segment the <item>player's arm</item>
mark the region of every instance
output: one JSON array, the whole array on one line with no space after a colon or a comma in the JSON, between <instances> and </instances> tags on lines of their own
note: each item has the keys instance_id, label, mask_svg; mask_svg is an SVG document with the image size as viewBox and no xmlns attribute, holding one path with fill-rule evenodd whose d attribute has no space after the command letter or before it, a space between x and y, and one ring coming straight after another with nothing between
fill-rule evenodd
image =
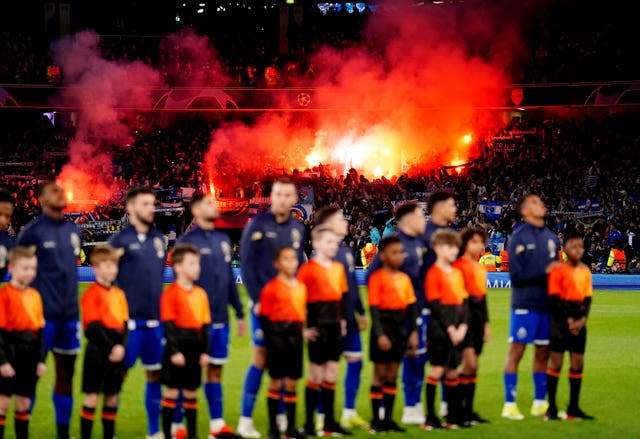
<instances>
[{"instance_id":1,"label":"player's arm","mask_svg":"<svg viewBox=\"0 0 640 439\"><path fill-rule=\"evenodd\" d=\"M587 267L587 272L589 277L586 288L586 291L584 292L585 296L583 303L585 314L585 319L587 318L590 312L592 301L593 291L592 278L590 270L589 271Z\"/></svg>"},{"instance_id":2,"label":"player's arm","mask_svg":"<svg viewBox=\"0 0 640 439\"><path fill-rule=\"evenodd\" d=\"M5 312L6 308L5 303L0 303L0 366L8 362L5 345L6 335L6 319Z\"/></svg>"},{"instance_id":3,"label":"player's arm","mask_svg":"<svg viewBox=\"0 0 640 439\"><path fill-rule=\"evenodd\" d=\"M164 327L166 343L164 348L169 355L170 356L180 353L178 341L178 332L175 323L176 311L173 302L173 298L170 290L166 290L162 293L160 307L160 317Z\"/></svg>"},{"instance_id":4,"label":"player's arm","mask_svg":"<svg viewBox=\"0 0 640 439\"><path fill-rule=\"evenodd\" d=\"M243 280L245 286L248 292L250 297L254 304L259 302L260 294L260 281L258 277L261 255L260 248L263 237L263 233L254 219L243 231L240 246L240 257Z\"/></svg>"},{"instance_id":5,"label":"player's arm","mask_svg":"<svg viewBox=\"0 0 640 439\"><path fill-rule=\"evenodd\" d=\"M201 354L208 355L209 351L210 343L210 328L212 320L210 310L210 306L207 294L204 290L200 290L203 298L203 303L201 307L201 320L202 324L201 329Z\"/></svg>"},{"instance_id":6,"label":"player's arm","mask_svg":"<svg viewBox=\"0 0 640 439\"><path fill-rule=\"evenodd\" d=\"M272 284L267 284L263 289L260 294L259 310L259 314L258 318L265 337L270 333L271 327L271 320L270 318L272 310L274 297L273 290L271 287Z\"/></svg>"},{"instance_id":7,"label":"player's arm","mask_svg":"<svg viewBox=\"0 0 640 439\"><path fill-rule=\"evenodd\" d=\"M420 310L419 310L417 305L416 298L413 286L410 280L407 278L404 295L407 305L405 312L406 318L409 323L410 332L417 331L417 322L419 315Z\"/></svg>"},{"instance_id":8,"label":"player's arm","mask_svg":"<svg viewBox=\"0 0 640 439\"><path fill-rule=\"evenodd\" d=\"M230 264L227 264L228 275L230 280L228 287L228 299L229 303L234 309L238 320L244 320L244 313L237 287L235 282L232 268Z\"/></svg>"},{"instance_id":9,"label":"player's arm","mask_svg":"<svg viewBox=\"0 0 640 439\"><path fill-rule=\"evenodd\" d=\"M93 289L89 289L83 296L81 300L81 305L83 322L85 329L85 335L89 341L97 346L101 351L110 351L114 344L108 335L106 329L100 323L100 317L99 296L95 294Z\"/></svg>"},{"instance_id":10,"label":"player's arm","mask_svg":"<svg viewBox=\"0 0 640 439\"><path fill-rule=\"evenodd\" d=\"M536 267L532 269L531 264L528 264L525 258L525 251L527 243L522 238L519 233L509 241L508 247L508 251L511 258L510 261L509 271L512 284L516 287L525 287L531 285L537 285L544 284L547 279L546 267Z\"/></svg>"},{"instance_id":11,"label":"player's arm","mask_svg":"<svg viewBox=\"0 0 640 439\"><path fill-rule=\"evenodd\" d=\"M368 285L369 305L371 320L371 326L373 333L376 337L380 337L385 335L383 329L381 322L380 315L379 303L380 293L380 283L377 277L370 277L368 281Z\"/></svg>"},{"instance_id":12,"label":"player's arm","mask_svg":"<svg viewBox=\"0 0 640 439\"><path fill-rule=\"evenodd\" d=\"M548 283L549 305L549 310L552 317L558 321L566 321L568 317L566 310L560 297L560 294L563 287L562 284L562 272L559 270L552 270L549 275Z\"/></svg>"}]
</instances>

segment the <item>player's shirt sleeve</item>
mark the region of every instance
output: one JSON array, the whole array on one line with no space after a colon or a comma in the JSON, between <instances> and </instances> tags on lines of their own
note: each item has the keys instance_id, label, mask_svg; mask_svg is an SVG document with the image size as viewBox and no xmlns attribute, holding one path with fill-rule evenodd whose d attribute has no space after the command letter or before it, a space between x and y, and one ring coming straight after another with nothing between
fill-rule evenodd
<instances>
[{"instance_id":1,"label":"player's shirt sleeve","mask_svg":"<svg viewBox=\"0 0 640 439\"><path fill-rule=\"evenodd\" d=\"M518 233L509 241L508 248L508 252L510 256L509 267L510 279L514 286L519 287L523 287L528 285L543 284L547 281L546 264L533 264L527 263L527 253L525 250L528 243L523 237L523 233Z\"/></svg>"},{"instance_id":2,"label":"player's shirt sleeve","mask_svg":"<svg viewBox=\"0 0 640 439\"><path fill-rule=\"evenodd\" d=\"M381 284L379 271L373 272L372 273L368 280L368 293L370 310L371 320L371 326L373 334L377 337L384 335L384 330L381 322L379 305L380 307L380 302Z\"/></svg>"},{"instance_id":3,"label":"player's shirt sleeve","mask_svg":"<svg viewBox=\"0 0 640 439\"><path fill-rule=\"evenodd\" d=\"M259 267L261 254L260 253L260 241L264 238L263 233L259 228L258 224L259 220L255 219L247 225L242 234L240 246L240 254L242 273L244 284L253 303L259 303L260 294Z\"/></svg>"},{"instance_id":4,"label":"player's shirt sleeve","mask_svg":"<svg viewBox=\"0 0 640 439\"><path fill-rule=\"evenodd\" d=\"M3 287L0 291L0 365L6 364L8 360L6 353L5 342L7 322L7 318L6 313L7 307L5 290Z\"/></svg>"}]
</instances>

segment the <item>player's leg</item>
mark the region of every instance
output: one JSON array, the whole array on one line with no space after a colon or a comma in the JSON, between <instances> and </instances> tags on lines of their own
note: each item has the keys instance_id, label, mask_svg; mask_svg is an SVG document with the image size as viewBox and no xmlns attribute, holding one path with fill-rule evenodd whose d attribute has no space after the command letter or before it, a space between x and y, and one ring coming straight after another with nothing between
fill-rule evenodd
<instances>
[{"instance_id":1,"label":"player's leg","mask_svg":"<svg viewBox=\"0 0 640 439\"><path fill-rule=\"evenodd\" d=\"M383 385L382 389L383 393L383 398L385 409L385 413L384 426L387 432L405 432L405 430L398 425L393 419L394 406L397 392L397 380L398 376L399 362L394 361L388 363L385 368Z\"/></svg>"},{"instance_id":2,"label":"player's leg","mask_svg":"<svg viewBox=\"0 0 640 439\"><path fill-rule=\"evenodd\" d=\"M534 340L535 350L533 361L532 375L534 386L534 400L531 409L532 416L545 416L549 405L546 400L547 388L547 374L546 374L549 357L550 327L549 313L542 313L532 312L532 318L534 318L536 327Z\"/></svg>"},{"instance_id":3,"label":"player's leg","mask_svg":"<svg viewBox=\"0 0 640 439\"><path fill-rule=\"evenodd\" d=\"M318 400L323 377L323 371L324 365L316 363L312 361L309 365L308 374L308 378L305 390L305 431L312 436L315 436L314 415ZM314 347L315 343L309 343L309 354L311 357L314 353Z\"/></svg>"},{"instance_id":4,"label":"player's leg","mask_svg":"<svg viewBox=\"0 0 640 439\"><path fill-rule=\"evenodd\" d=\"M473 403L475 392L475 385L477 377L478 363L478 356L474 347L470 346L464 349L462 353L463 361L462 370L459 377L459 388L461 396L464 419L471 422L473 417Z\"/></svg>"},{"instance_id":5,"label":"player's leg","mask_svg":"<svg viewBox=\"0 0 640 439\"><path fill-rule=\"evenodd\" d=\"M145 406L147 418L148 437L155 439L159 437L160 427L161 403L162 399L161 376L164 334L161 326L153 326L149 327L147 323L147 327L140 328L136 330L139 334L140 341L140 348L139 353L145 373L146 382L145 385ZM177 401L173 407L172 413L174 413L177 406ZM176 402L179 397L179 391L175 398Z\"/></svg>"},{"instance_id":6,"label":"player's leg","mask_svg":"<svg viewBox=\"0 0 640 439\"><path fill-rule=\"evenodd\" d=\"M296 415L297 395L296 390L297 378L284 377L284 390L285 394L284 399L286 409L287 423L287 437L292 438L307 436L296 428Z\"/></svg>"},{"instance_id":7,"label":"player's leg","mask_svg":"<svg viewBox=\"0 0 640 439\"><path fill-rule=\"evenodd\" d=\"M426 340L429 315L424 312L418 320L417 328L419 336L419 343L417 351L414 356L408 356L403 359L402 372L402 376L404 400L404 406L402 418L402 423L407 424L419 425L424 423L423 409L421 402L422 386L424 381L425 371L427 360Z\"/></svg>"},{"instance_id":8,"label":"player's leg","mask_svg":"<svg viewBox=\"0 0 640 439\"><path fill-rule=\"evenodd\" d=\"M595 418L583 412L579 404L579 399L582 382L582 374L584 366L584 353L586 345L586 327L583 327L579 334L571 337L569 345L570 357L571 364L569 372L570 392L570 400L567 412L567 419L575 419L592 420Z\"/></svg>"},{"instance_id":9,"label":"player's leg","mask_svg":"<svg viewBox=\"0 0 640 439\"><path fill-rule=\"evenodd\" d=\"M547 371L547 380L548 398L549 406L545 418L547 420L558 420L558 413L556 399L559 378L563 364L564 350L557 350L556 346L552 346Z\"/></svg>"},{"instance_id":10,"label":"player's leg","mask_svg":"<svg viewBox=\"0 0 640 439\"><path fill-rule=\"evenodd\" d=\"M197 390L198 386L193 389L184 389L183 391L184 399L183 404L187 428L188 438L195 438L197 431L197 410L198 406L197 399ZM201 375L201 370L199 369Z\"/></svg>"},{"instance_id":11,"label":"player's leg","mask_svg":"<svg viewBox=\"0 0 640 439\"><path fill-rule=\"evenodd\" d=\"M58 439L69 439L69 427L71 419L73 407L73 392L72 386L76 359L80 349L80 323L76 320L52 324L52 334L49 340L51 344L50 347L54 353L55 369L55 380L53 393L52 397L55 411ZM45 349L50 346L45 345Z\"/></svg>"},{"instance_id":12,"label":"player's leg","mask_svg":"<svg viewBox=\"0 0 640 439\"><path fill-rule=\"evenodd\" d=\"M360 386L361 372L363 363L362 358L363 352L360 332L356 326L349 328L345 338L344 349L344 357L346 361L346 369L344 381L344 400L343 409L341 417L341 423L345 428L354 427L358 427L367 429L368 425L356 411L356 402L357 396Z\"/></svg>"},{"instance_id":13,"label":"player's leg","mask_svg":"<svg viewBox=\"0 0 640 439\"><path fill-rule=\"evenodd\" d=\"M442 428L441 423L437 416L437 413L435 409L435 402L438 384L444 375L444 361L441 361L432 348L431 357L432 364L426 379L426 387L425 391L426 403L426 419L425 428L429 430L434 429Z\"/></svg>"},{"instance_id":14,"label":"player's leg","mask_svg":"<svg viewBox=\"0 0 640 439\"><path fill-rule=\"evenodd\" d=\"M277 422L278 409L281 397L282 379L278 378L272 378L267 392L267 404L269 424L269 438L279 438L280 436L279 430ZM270 370L271 375L281 375L276 371Z\"/></svg>"},{"instance_id":15,"label":"player's leg","mask_svg":"<svg viewBox=\"0 0 640 439\"><path fill-rule=\"evenodd\" d=\"M463 426L465 425L461 418L461 398L459 386L459 371L457 370L455 361L450 361L446 368L444 374L445 378L444 383L447 394L448 407L447 424L451 426Z\"/></svg>"},{"instance_id":16,"label":"player's leg","mask_svg":"<svg viewBox=\"0 0 640 439\"><path fill-rule=\"evenodd\" d=\"M29 427L30 413L29 409L31 401L30 396L21 396L17 394L15 395L14 428L16 439L28 439L29 435Z\"/></svg>"},{"instance_id":17,"label":"player's leg","mask_svg":"<svg viewBox=\"0 0 640 439\"><path fill-rule=\"evenodd\" d=\"M330 360L325 363L322 372L322 376L321 391L320 395L325 412L324 427L325 432L328 431L341 434L343 430L338 424L335 419L335 394L338 371L338 362L334 360Z\"/></svg>"},{"instance_id":18,"label":"player's leg","mask_svg":"<svg viewBox=\"0 0 640 439\"><path fill-rule=\"evenodd\" d=\"M86 393L83 400L83 405L80 414L81 436L82 439L90 439L95 418L95 414L98 403L99 397L98 393Z\"/></svg>"},{"instance_id":19,"label":"player's leg","mask_svg":"<svg viewBox=\"0 0 640 439\"><path fill-rule=\"evenodd\" d=\"M533 343L534 339L535 331L532 321L532 315L530 311L525 309L511 309L510 320L509 338L510 346L505 364L503 380L504 380L504 404L502 412L502 417L509 419L516 420L524 419L516 404L516 398L518 378L518 366L525 352L526 344Z\"/></svg>"},{"instance_id":20,"label":"player's leg","mask_svg":"<svg viewBox=\"0 0 640 439\"><path fill-rule=\"evenodd\" d=\"M9 381L5 378L0 376L0 439L4 439L4 435L6 423L6 415L9 407L10 401L10 396L6 385Z\"/></svg>"},{"instance_id":21,"label":"player's leg","mask_svg":"<svg viewBox=\"0 0 640 439\"><path fill-rule=\"evenodd\" d=\"M373 375L369 395L371 401L372 413L372 418L371 427L373 432L384 432L382 421L380 418L380 409L382 405L383 395L382 387L386 377L386 364L379 362L373 362ZM373 359L372 360L377 361L377 359Z\"/></svg>"},{"instance_id":22,"label":"player's leg","mask_svg":"<svg viewBox=\"0 0 640 439\"><path fill-rule=\"evenodd\" d=\"M171 387L166 387L163 394L161 403L162 409L162 431L165 438L171 438L171 428L173 417L173 413L176 408L177 401L180 391L179 389Z\"/></svg>"},{"instance_id":23,"label":"player's leg","mask_svg":"<svg viewBox=\"0 0 640 439\"><path fill-rule=\"evenodd\" d=\"M115 436L115 425L117 418L117 412L118 408L119 398L118 394L105 394L104 399L102 412L103 439L113 439Z\"/></svg>"},{"instance_id":24,"label":"player's leg","mask_svg":"<svg viewBox=\"0 0 640 439\"><path fill-rule=\"evenodd\" d=\"M228 356L229 328L227 324L212 325L210 333L210 343L209 354L211 358L211 363L207 366L204 387L204 392L208 403L210 424L209 428L210 434L216 437L233 434L232 429L225 424L223 409L223 398L222 377L223 365L227 363Z\"/></svg>"},{"instance_id":25,"label":"player's leg","mask_svg":"<svg viewBox=\"0 0 640 439\"><path fill-rule=\"evenodd\" d=\"M238 426L238 434L246 438L259 438L260 434L254 427L252 416L257 396L259 392L267 356L264 341L264 335L257 317L251 306L250 311L250 319L252 331L252 341L254 349L252 363L249 367L244 380L242 399L241 415Z\"/></svg>"}]
</instances>

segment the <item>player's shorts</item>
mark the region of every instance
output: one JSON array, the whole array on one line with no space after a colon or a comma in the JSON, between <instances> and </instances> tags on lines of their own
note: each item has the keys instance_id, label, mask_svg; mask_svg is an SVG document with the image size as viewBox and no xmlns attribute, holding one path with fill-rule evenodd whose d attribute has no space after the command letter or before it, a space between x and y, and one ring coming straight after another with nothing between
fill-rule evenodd
<instances>
[{"instance_id":1,"label":"player's shorts","mask_svg":"<svg viewBox=\"0 0 640 439\"><path fill-rule=\"evenodd\" d=\"M17 395L27 397L32 397L35 393L36 386L38 379L36 372L38 363L40 362L41 353L38 345L33 343L23 344L14 344L12 343L8 350L8 344L4 347L9 351L10 362L15 372L15 377L7 378L0 377L0 394L8 396Z\"/></svg>"},{"instance_id":2,"label":"player's shorts","mask_svg":"<svg viewBox=\"0 0 640 439\"><path fill-rule=\"evenodd\" d=\"M354 327L348 326L346 335L343 339L343 355L348 356L361 358L363 354L362 349L362 344L361 335L359 330L357 326Z\"/></svg>"},{"instance_id":3,"label":"player's shorts","mask_svg":"<svg viewBox=\"0 0 640 439\"><path fill-rule=\"evenodd\" d=\"M101 351L95 344L89 343L86 348L83 367L82 388L82 393L102 393L105 395L115 395L120 393L126 369L123 362L115 363L110 362L108 358L110 352Z\"/></svg>"},{"instance_id":4,"label":"player's shorts","mask_svg":"<svg viewBox=\"0 0 640 439\"><path fill-rule=\"evenodd\" d=\"M249 304L249 310L251 329L252 345L256 347L265 347L264 337L264 333L260 323L259 318L255 313L253 308L253 304L251 301Z\"/></svg>"},{"instance_id":5,"label":"player's shorts","mask_svg":"<svg viewBox=\"0 0 640 439\"><path fill-rule=\"evenodd\" d=\"M272 379L280 379L285 378L298 379L302 377L303 369L303 348L302 323L271 323L269 334L266 340L267 356L267 368Z\"/></svg>"},{"instance_id":6,"label":"player's shorts","mask_svg":"<svg viewBox=\"0 0 640 439\"><path fill-rule=\"evenodd\" d=\"M465 348L469 347L474 349L476 355L480 355L482 353L484 344L484 331L486 320L483 314L480 310L470 307L468 329L463 343Z\"/></svg>"},{"instance_id":7,"label":"player's shorts","mask_svg":"<svg viewBox=\"0 0 640 439\"><path fill-rule=\"evenodd\" d=\"M428 340L429 352L429 360L432 366L441 366L450 369L455 369L461 364L462 356L463 342L457 346L453 346L449 337L445 334L439 334L438 336L432 337Z\"/></svg>"},{"instance_id":8,"label":"player's shorts","mask_svg":"<svg viewBox=\"0 0 640 439\"><path fill-rule=\"evenodd\" d=\"M316 326L318 333L316 340L308 342L308 356L311 363L318 364L323 364L330 361L339 361L342 351L342 345L341 326L339 322L326 324Z\"/></svg>"},{"instance_id":9,"label":"player's shorts","mask_svg":"<svg viewBox=\"0 0 640 439\"><path fill-rule=\"evenodd\" d=\"M189 340L181 339L178 343L178 348L185 358L185 366L176 366L172 364L170 359L171 355L168 351L164 351L162 363L161 383L170 388L177 389L195 390L200 387L202 380L202 369L199 363L201 352L201 347L200 342L195 337Z\"/></svg>"},{"instance_id":10,"label":"player's shorts","mask_svg":"<svg viewBox=\"0 0 640 439\"><path fill-rule=\"evenodd\" d=\"M369 345L370 359L373 363L379 364L398 363L403 359L407 349L407 331L402 318L398 319L389 319L381 315L380 321L383 332L389 339L391 343L391 348L387 351L383 351L379 348L376 337L372 330L370 334L370 341Z\"/></svg>"},{"instance_id":11,"label":"player's shorts","mask_svg":"<svg viewBox=\"0 0 640 439\"><path fill-rule=\"evenodd\" d=\"M214 365L224 365L228 360L228 350L230 331L228 323L212 323L210 330L209 355L211 358L210 363Z\"/></svg>"},{"instance_id":12,"label":"player's shorts","mask_svg":"<svg viewBox=\"0 0 640 439\"><path fill-rule=\"evenodd\" d=\"M57 354L76 355L81 351L81 325L79 320L73 320L56 322L47 320L43 332L44 347L46 352L52 351Z\"/></svg>"},{"instance_id":13,"label":"player's shorts","mask_svg":"<svg viewBox=\"0 0 640 439\"><path fill-rule=\"evenodd\" d=\"M128 369L134 366L138 358L140 358L144 369L151 371L160 370L162 366L162 358L164 347L164 332L160 322L156 320L130 320L128 324L128 340L125 353L124 366Z\"/></svg>"},{"instance_id":14,"label":"player's shorts","mask_svg":"<svg viewBox=\"0 0 640 439\"><path fill-rule=\"evenodd\" d=\"M516 343L542 345L549 345L550 321L549 314L523 309L512 309L510 321L510 330L509 343Z\"/></svg>"},{"instance_id":15,"label":"player's shorts","mask_svg":"<svg viewBox=\"0 0 640 439\"><path fill-rule=\"evenodd\" d=\"M567 351L573 353L584 354L586 345L586 338L587 332L585 325L577 335L572 335L568 329L568 325L566 321L563 322L552 319L550 335L550 340L549 347L551 352L563 352Z\"/></svg>"}]
</instances>

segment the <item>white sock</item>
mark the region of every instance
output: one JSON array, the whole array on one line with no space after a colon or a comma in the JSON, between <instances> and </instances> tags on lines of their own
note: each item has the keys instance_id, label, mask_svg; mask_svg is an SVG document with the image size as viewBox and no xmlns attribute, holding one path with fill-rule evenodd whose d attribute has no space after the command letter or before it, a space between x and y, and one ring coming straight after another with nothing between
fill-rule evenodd
<instances>
[{"instance_id":1,"label":"white sock","mask_svg":"<svg viewBox=\"0 0 640 439\"><path fill-rule=\"evenodd\" d=\"M342 414L342 418L346 420L353 418L356 414L356 410L354 409L352 409L344 408Z\"/></svg>"}]
</instances>

